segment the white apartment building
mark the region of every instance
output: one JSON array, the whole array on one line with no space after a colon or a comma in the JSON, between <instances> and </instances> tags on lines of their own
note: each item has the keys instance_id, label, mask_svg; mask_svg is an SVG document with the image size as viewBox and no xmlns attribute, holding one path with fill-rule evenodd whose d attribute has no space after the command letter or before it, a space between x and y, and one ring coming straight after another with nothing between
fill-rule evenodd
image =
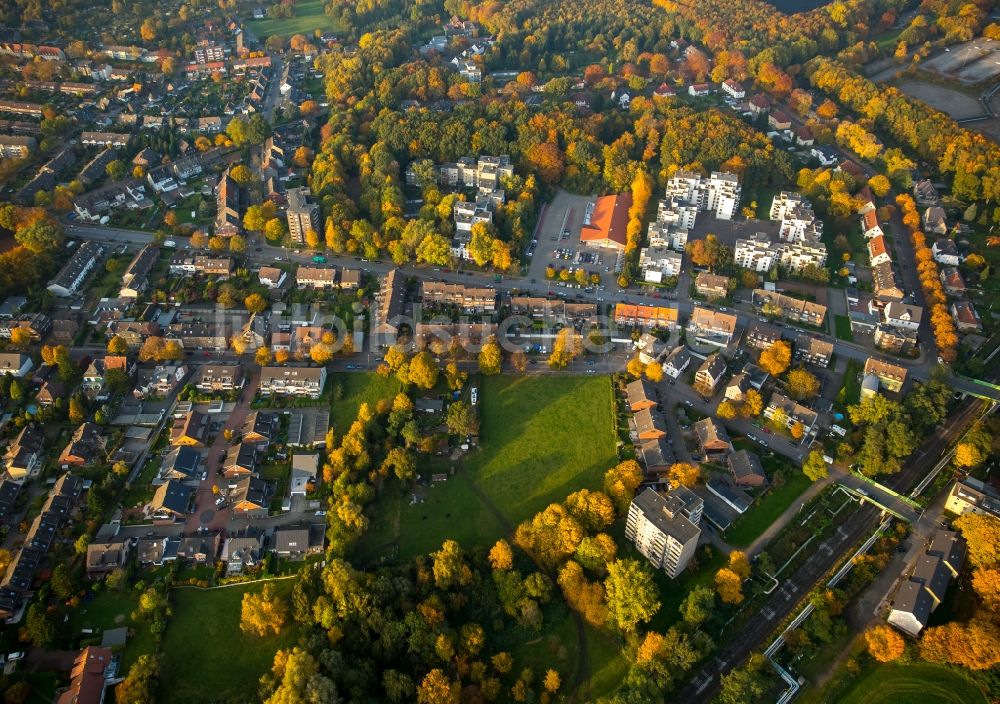
<instances>
[{"instance_id":1,"label":"white apartment building","mask_svg":"<svg viewBox=\"0 0 1000 704\"><path fill-rule=\"evenodd\" d=\"M626 528L626 537L633 542L638 550L658 569L663 569L669 577L676 578L684 571L696 551L701 531L699 527L703 508L703 500L685 487L678 487L664 496L649 487L633 499L628 514Z\"/></svg>"},{"instance_id":2,"label":"white apartment building","mask_svg":"<svg viewBox=\"0 0 1000 704\"><path fill-rule=\"evenodd\" d=\"M641 249L639 264L645 281L652 283L661 283L667 278L680 275L683 257L679 252L673 251L665 246L652 246Z\"/></svg>"},{"instance_id":3,"label":"white apartment building","mask_svg":"<svg viewBox=\"0 0 1000 704\"><path fill-rule=\"evenodd\" d=\"M770 219L781 223L779 235L782 240L788 242L816 242L822 237L822 222L816 218L811 203L798 193L784 191L774 197L770 212Z\"/></svg>"},{"instance_id":4,"label":"white apartment building","mask_svg":"<svg viewBox=\"0 0 1000 704\"><path fill-rule=\"evenodd\" d=\"M777 251L765 233L756 233L752 237L737 239L734 251L734 260L736 265L755 272L767 272L773 267L777 260Z\"/></svg>"},{"instance_id":5,"label":"white apartment building","mask_svg":"<svg viewBox=\"0 0 1000 704\"><path fill-rule=\"evenodd\" d=\"M730 220L734 216L740 200L741 190L737 175L725 172L713 172L707 179L694 172L679 171L668 182L666 193L668 199L676 199L685 205L694 206L703 211L713 211L718 219Z\"/></svg>"},{"instance_id":6,"label":"white apartment building","mask_svg":"<svg viewBox=\"0 0 1000 704\"><path fill-rule=\"evenodd\" d=\"M487 197L479 195L474 202L463 200L455 200L453 208L453 215L457 233L471 233L472 226L477 223L491 224L493 216L490 201Z\"/></svg>"}]
</instances>

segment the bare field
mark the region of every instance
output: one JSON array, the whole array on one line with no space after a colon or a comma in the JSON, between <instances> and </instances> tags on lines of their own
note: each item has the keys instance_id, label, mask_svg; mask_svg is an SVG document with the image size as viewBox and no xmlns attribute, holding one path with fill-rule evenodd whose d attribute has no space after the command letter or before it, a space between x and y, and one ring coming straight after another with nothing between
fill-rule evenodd
<instances>
[{"instance_id":1,"label":"bare field","mask_svg":"<svg viewBox=\"0 0 1000 704\"><path fill-rule=\"evenodd\" d=\"M954 119L959 120L982 116L984 112L981 105L977 99L964 93L954 89L914 79L906 79L896 84L899 89L908 95L922 101L931 107L947 114Z\"/></svg>"}]
</instances>

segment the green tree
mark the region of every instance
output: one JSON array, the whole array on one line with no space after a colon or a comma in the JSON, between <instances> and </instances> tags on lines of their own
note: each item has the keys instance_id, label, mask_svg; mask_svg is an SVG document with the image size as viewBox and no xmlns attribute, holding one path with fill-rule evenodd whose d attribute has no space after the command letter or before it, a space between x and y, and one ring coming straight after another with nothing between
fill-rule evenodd
<instances>
[{"instance_id":1,"label":"green tree","mask_svg":"<svg viewBox=\"0 0 1000 704\"><path fill-rule=\"evenodd\" d=\"M15 238L17 242L36 254L52 253L62 247L64 242L64 235L61 227L48 221L40 220L15 232Z\"/></svg>"},{"instance_id":2,"label":"green tree","mask_svg":"<svg viewBox=\"0 0 1000 704\"><path fill-rule=\"evenodd\" d=\"M604 583L607 599L608 614L611 621L623 633L633 633L640 623L648 622L656 613L660 606L659 593L650 570L646 564L633 559L621 559L608 565L608 575Z\"/></svg>"},{"instance_id":3,"label":"green tree","mask_svg":"<svg viewBox=\"0 0 1000 704\"><path fill-rule=\"evenodd\" d=\"M128 675L115 689L115 701L119 704L155 704L154 690L159 674L159 664L154 655L144 654L139 657L129 670Z\"/></svg>"},{"instance_id":4,"label":"green tree","mask_svg":"<svg viewBox=\"0 0 1000 704\"><path fill-rule=\"evenodd\" d=\"M116 159L108 163L105 168L107 175L114 181L119 181L125 178L127 171L126 165L120 160Z\"/></svg>"},{"instance_id":5,"label":"green tree","mask_svg":"<svg viewBox=\"0 0 1000 704\"><path fill-rule=\"evenodd\" d=\"M41 648L47 648L54 642L56 635L56 625L53 617L41 603L34 603L29 607L25 623L25 633L32 644Z\"/></svg>"},{"instance_id":6,"label":"green tree","mask_svg":"<svg viewBox=\"0 0 1000 704\"><path fill-rule=\"evenodd\" d=\"M680 612L683 620L690 625L696 627L700 625L710 618L714 610L716 597L715 593L709 586L698 586L691 590L680 606Z\"/></svg>"}]
</instances>

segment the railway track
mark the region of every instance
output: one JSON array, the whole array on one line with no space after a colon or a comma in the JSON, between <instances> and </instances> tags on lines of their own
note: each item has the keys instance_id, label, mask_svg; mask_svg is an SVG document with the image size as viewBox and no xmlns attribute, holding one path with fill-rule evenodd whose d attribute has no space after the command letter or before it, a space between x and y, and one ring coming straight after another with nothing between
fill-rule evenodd
<instances>
[{"instance_id":1,"label":"railway track","mask_svg":"<svg viewBox=\"0 0 1000 704\"><path fill-rule=\"evenodd\" d=\"M738 634L728 639L724 648L710 661L704 665L672 699L685 704L699 704L710 701L721 689L721 676L742 664L755 649L759 648L785 618L792 613L823 576L833 569L847 551L878 526L880 511L868 504L863 504L839 526L835 534L819 545L800 569L777 589L760 609L761 617L750 621ZM925 440L909 458L901 471L886 481L886 485L903 494L908 493L934 466L951 445L958 440L968 427L985 409L984 401L969 397L937 430Z\"/></svg>"}]
</instances>

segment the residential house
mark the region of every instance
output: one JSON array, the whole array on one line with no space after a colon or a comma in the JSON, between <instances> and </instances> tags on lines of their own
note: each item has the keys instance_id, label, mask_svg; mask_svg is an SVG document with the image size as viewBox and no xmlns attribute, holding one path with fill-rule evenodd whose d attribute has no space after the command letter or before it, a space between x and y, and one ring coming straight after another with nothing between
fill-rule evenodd
<instances>
[{"instance_id":1,"label":"residential house","mask_svg":"<svg viewBox=\"0 0 1000 704\"><path fill-rule=\"evenodd\" d=\"M287 275L285 271L276 267L264 266L258 270L258 278L261 284L272 289L280 288L286 279Z\"/></svg>"},{"instance_id":2,"label":"residential house","mask_svg":"<svg viewBox=\"0 0 1000 704\"><path fill-rule=\"evenodd\" d=\"M976 332L982 330L982 323L980 318L972 303L966 300L958 300L951 303L950 310L958 331L963 333L968 332Z\"/></svg>"},{"instance_id":3,"label":"residential house","mask_svg":"<svg viewBox=\"0 0 1000 704\"><path fill-rule=\"evenodd\" d=\"M319 455L313 454L294 453L291 459L291 471L289 489L289 497L306 496L312 487L314 487L319 475Z\"/></svg>"},{"instance_id":4,"label":"residential house","mask_svg":"<svg viewBox=\"0 0 1000 704\"><path fill-rule=\"evenodd\" d=\"M962 260L954 241L946 238L937 238L932 246L932 251L934 260L943 265L954 267L959 266Z\"/></svg>"},{"instance_id":5,"label":"residential house","mask_svg":"<svg viewBox=\"0 0 1000 704\"><path fill-rule=\"evenodd\" d=\"M713 395L722 381L727 372L727 365L721 355L715 353L707 357L696 372L695 377L695 387L698 392L704 396L709 397Z\"/></svg>"},{"instance_id":6,"label":"residential house","mask_svg":"<svg viewBox=\"0 0 1000 704\"><path fill-rule=\"evenodd\" d=\"M884 235L877 235L868 240L867 245L871 265L875 266L879 264L891 262L891 257L888 252L886 239Z\"/></svg>"},{"instance_id":7,"label":"residential house","mask_svg":"<svg viewBox=\"0 0 1000 704\"><path fill-rule=\"evenodd\" d=\"M329 412L317 408L291 410L288 416L287 444L292 447L304 447L308 448L321 447L325 445L327 431L329 430Z\"/></svg>"},{"instance_id":8,"label":"residential house","mask_svg":"<svg viewBox=\"0 0 1000 704\"><path fill-rule=\"evenodd\" d=\"M918 180L914 183L912 191L917 205L926 207L938 205L939 200L939 195L937 190L931 181L927 178Z\"/></svg>"},{"instance_id":9,"label":"residential house","mask_svg":"<svg viewBox=\"0 0 1000 704\"><path fill-rule=\"evenodd\" d=\"M706 418L696 422L693 426L694 433L698 440L700 450L706 461L711 462L717 462L733 451L733 447L723 426L712 418Z\"/></svg>"},{"instance_id":10,"label":"residential house","mask_svg":"<svg viewBox=\"0 0 1000 704\"><path fill-rule=\"evenodd\" d=\"M231 485L227 494L227 498L234 511L239 514L245 514L261 516L267 515L268 509L274 493L274 485L270 482L256 476L245 476L235 482L235 486Z\"/></svg>"},{"instance_id":11,"label":"residential house","mask_svg":"<svg viewBox=\"0 0 1000 704\"><path fill-rule=\"evenodd\" d=\"M286 215L289 234L292 241L299 244L305 243L307 233L311 231L315 234L319 231L320 206L310 201L310 192L308 187L291 188L286 191L287 205Z\"/></svg>"},{"instance_id":12,"label":"residential house","mask_svg":"<svg viewBox=\"0 0 1000 704\"><path fill-rule=\"evenodd\" d=\"M159 567L166 563L177 561L180 544L180 538L176 537L139 538L136 547L136 560L141 567Z\"/></svg>"},{"instance_id":13,"label":"residential house","mask_svg":"<svg viewBox=\"0 0 1000 704\"><path fill-rule=\"evenodd\" d=\"M630 505L626 525L626 536L656 569L663 569L670 578L677 578L686 568L696 551L701 532L699 527L703 506L703 500L685 487L679 487L665 495L661 495L651 488L647 488L634 498Z\"/></svg>"},{"instance_id":14,"label":"residential house","mask_svg":"<svg viewBox=\"0 0 1000 704\"><path fill-rule=\"evenodd\" d=\"M69 297L76 293L100 259L104 251L102 245L93 241L85 241L79 246L53 279L48 283L47 290L59 297Z\"/></svg>"},{"instance_id":15,"label":"residential house","mask_svg":"<svg viewBox=\"0 0 1000 704\"><path fill-rule=\"evenodd\" d=\"M899 365L893 364L870 356L866 361L864 368L864 376L871 375L877 378L881 385L888 390L892 392L899 392L905 382L907 374L906 368Z\"/></svg>"},{"instance_id":16,"label":"residential house","mask_svg":"<svg viewBox=\"0 0 1000 704\"><path fill-rule=\"evenodd\" d=\"M637 438L641 441L657 440L666 438L667 434L667 428L666 423L662 415L654 409L648 408L638 412L633 415L633 419L636 428Z\"/></svg>"},{"instance_id":17,"label":"residential house","mask_svg":"<svg viewBox=\"0 0 1000 704\"><path fill-rule=\"evenodd\" d=\"M495 313L497 294L495 289L484 287L470 287L459 284L443 282L424 281L421 285L421 299L425 306L432 307L445 306L459 308L462 312L472 314Z\"/></svg>"},{"instance_id":18,"label":"residential house","mask_svg":"<svg viewBox=\"0 0 1000 704\"><path fill-rule=\"evenodd\" d=\"M255 410L248 414L242 430L242 442L252 444L262 450L267 448L269 444L277 439L279 427L278 416L275 414L267 413Z\"/></svg>"},{"instance_id":19,"label":"residential house","mask_svg":"<svg viewBox=\"0 0 1000 704\"><path fill-rule=\"evenodd\" d=\"M85 422L78 426L58 457L57 463L61 467L92 465L106 460L105 452L104 439L100 431L100 427L93 423Z\"/></svg>"},{"instance_id":20,"label":"residential house","mask_svg":"<svg viewBox=\"0 0 1000 704\"><path fill-rule=\"evenodd\" d=\"M640 252L639 266L645 282L650 283L665 283L667 279L679 276L682 268L683 254L674 251L667 246L643 247Z\"/></svg>"},{"instance_id":21,"label":"residential house","mask_svg":"<svg viewBox=\"0 0 1000 704\"><path fill-rule=\"evenodd\" d=\"M692 97L701 97L709 95L711 91L709 84L705 83L695 83L688 86L688 94Z\"/></svg>"},{"instance_id":22,"label":"residential house","mask_svg":"<svg viewBox=\"0 0 1000 704\"><path fill-rule=\"evenodd\" d=\"M204 564L213 565L218 554L221 543L221 535L217 533L200 534L181 538L177 550L177 557L185 560L196 565Z\"/></svg>"},{"instance_id":23,"label":"residential house","mask_svg":"<svg viewBox=\"0 0 1000 704\"><path fill-rule=\"evenodd\" d=\"M695 287L698 294L710 300L725 298L729 293L728 288L729 278L707 272L700 272L695 279Z\"/></svg>"},{"instance_id":24,"label":"residential house","mask_svg":"<svg viewBox=\"0 0 1000 704\"><path fill-rule=\"evenodd\" d=\"M676 380L686 370L690 363L691 359L690 351L683 345L677 345L666 357L662 365L664 373L671 378Z\"/></svg>"},{"instance_id":25,"label":"residential house","mask_svg":"<svg viewBox=\"0 0 1000 704\"><path fill-rule=\"evenodd\" d=\"M777 392L773 393L767 406L764 410L764 418L773 421L777 418L783 418L785 426L790 429L796 424L801 424L804 434L808 434L814 427L818 419L818 414L811 409L782 394Z\"/></svg>"},{"instance_id":26,"label":"residential house","mask_svg":"<svg viewBox=\"0 0 1000 704\"><path fill-rule=\"evenodd\" d=\"M630 408L633 413L648 409L655 408L658 403L658 394L654 385L647 378L640 378L627 384L626 389L627 400Z\"/></svg>"},{"instance_id":27,"label":"residential house","mask_svg":"<svg viewBox=\"0 0 1000 704\"><path fill-rule=\"evenodd\" d=\"M227 575L241 574L245 569L257 567L261 563L262 555L262 541L260 535L246 535L226 538L223 548L221 559L226 565Z\"/></svg>"},{"instance_id":28,"label":"residential house","mask_svg":"<svg viewBox=\"0 0 1000 704\"><path fill-rule=\"evenodd\" d=\"M964 561L966 550L964 540L951 531L940 530L936 532L928 551L919 558L910 576L902 581L893 600L888 619L889 624L916 638L927 623L931 614L943 600L950 583L956 576Z\"/></svg>"},{"instance_id":29,"label":"residential house","mask_svg":"<svg viewBox=\"0 0 1000 704\"><path fill-rule=\"evenodd\" d=\"M179 386L188 373L187 367L183 364L159 364L153 369L140 369L137 375L137 381L132 393L136 398L141 399L156 397L167 397Z\"/></svg>"},{"instance_id":30,"label":"residential house","mask_svg":"<svg viewBox=\"0 0 1000 704\"><path fill-rule=\"evenodd\" d=\"M657 328L671 330L676 329L678 321L678 311L676 308L618 303L615 306L614 317L616 325L624 327L636 327L642 329Z\"/></svg>"},{"instance_id":31,"label":"residential house","mask_svg":"<svg viewBox=\"0 0 1000 704\"><path fill-rule=\"evenodd\" d=\"M276 528L273 535L273 551L276 555L293 560L300 560L309 555L318 553L322 551L325 537L323 526L311 526L307 525L295 526L291 525Z\"/></svg>"},{"instance_id":32,"label":"residential house","mask_svg":"<svg viewBox=\"0 0 1000 704\"><path fill-rule=\"evenodd\" d=\"M183 520L190 513L195 495L195 488L178 480L171 479L159 486L155 492L149 508L152 518L159 520Z\"/></svg>"},{"instance_id":33,"label":"residential house","mask_svg":"<svg viewBox=\"0 0 1000 704\"><path fill-rule=\"evenodd\" d=\"M726 465L735 483L739 486L745 488L761 488L767 484L767 478L760 461L756 454L744 449L731 453L726 459Z\"/></svg>"},{"instance_id":34,"label":"residential house","mask_svg":"<svg viewBox=\"0 0 1000 704\"><path fill-rule=\"evenodd\" d=\"M195 447L181 445L173 447L165 454L159 473L160 480L200 480L202 455Z\"/></svg>"},{"instance_id":35,"label":"residential house","mask_svg":"<svg viewBox=\"0 0 1000 704\"><path fill-rule=\"evenodd\" d=\"M300 265L296 271L296 283L299 288L313 288L326 289L336 286L338 270L333 267L319 267Z\"/></svg>"},{"instance_id":36,"label":"residential house","mask_svg":"<svg viewBox=\"0 0 1000 704\"><path fill-rule=\"evenodd\" d=\"M33 367L33 363L30 357L22 353L0 352L0 374L8 374L19 378L23 378L30 372Z\"/></svg>"},{"instance_id":37,"label":"residential house","mask_svg":"<svg viewBox=\"0 0 1000 704\"><path fill-rule=\"evenodd\" d=\"M873 340L879 349L895 354L908 355L916 351L918 347L918 338L916 330L891 326L886 324L878 324L875 329Z\"/></svg>"},{"instance_id":38,"label":"residential house","mask_svg":"<svg viewBox=\"0 0 1000 704\"><path fill-rule=\"evenodd\" d=\"M243 367L239 365L204 365L196 376L195 387L202 393L230 392L242 388L244 383Z\"/></svg>"},{"instance_id":39,"label":"residential house","mask_svg":"<svg viewBox=\"0 0 1000 704\"><path fill-rule=\"evenodd\" d=\"M896 278L890 263L882 263L872 267L872 288L874 296L874 300L881 304L893 301L901 301L906 296L897 283Z\"/></svg>"},{"instance_id":40,"label":"residential house","mask_svg":"<svg viewBox=\"0 0 1000 704\"><path fill-rule=\"evenodd\" d=\"M768 117L768 124L770 128L780 131L790 129L792 122L791 117L785 112L779 109L772 110Z\"/></svg>"},{"instance_id":41,"label":"residential house","mask_svg":"<svg viewBox=\"0 0 1000 704\"><path fill-rule=\"evenodd\" d=\"M171 429L170 444L174 446L204 447L206 442L209 428L209 420L208 416L198 411L190 410L182 418L175 418Z\"/></svg>"},{"instance_id":42,"label":"residential house","mask_svg":"<svg viewBox=\"0 0 1000 704\"><path fill-rule=\"evenodd\" d=\"M396 343L405 302L406 288L405 277L399 269L393 269L388 272L383 280L375 305L371 306L370 337L373 345L377 348L383 348L391 346Z\"/></svg>"},{"instance_id":43,"label":"residential house","mask_svg":"<svg viewBox=\"0 0 1000 704\"><path fill-rule=\"evenodd\" d=\"M286 367L266 366L261 368L259 390L262 396L279 395L290 395L307 396L315 399L321 396L326 380L326 367Z\"/></svg>"},{"instance_id":44,"label":"residential house","mask_svg":"<svg viewBox=\"0 0 1000 704\"><path fill-rule=\"evenodd\" d=\"M966 286L963 278L957 268L953 267L943 267L940 273L940 277L946 294L950 296L960 297L965 295L966 291Z\"/></svg>"},{"instance_id":45,"label":"residential house","mask_svg":"<svg viewBox=\"0 0 1000 704\"><path fill-rule=\"evenodd\" d=\"M992 485L970 476L957 480L950 490L945 506L946 511L959 515L972 513L1000 518L1000 493Z\"/></svg>"},{"instance_id":46,"label":"residential house","mask_svg":"<svg viewBox=\"0 0 1000 704\"><path fill-rule=\"evenodd\" d=\"M242 233L242 228L239 185L231 178L228 170L221 175L216 187L217 214L215 221L215 234L222 236L230 236Z\"/></svg>"},{"instance_id":47,"label":"residential house","mask_svg":"<svg viewBox=\"0 0 1000 704\"><path fill-rule=\"evenodd\" d=\"M939 206L929 206L923 213L922 220L924 232L937 235L945 235L948 231L948 225L944 209Z\"/></svg>"},{"instance_id":48,"label":"residential house","mask_svg":"<svg viewBox=\"0 0 1000 704\"><path fill-rule=\"evenodd\" d=\"M781 317L787 320L816 327L822 327L826 316L827 310L826 306L816 303L799 299L776 292L762 289L755 289L752 294L752 304L764 314Z\"/></svg>"},{"instance_id":49,"label":"residential house","mask_svg":"<svg viewBox=\"0 0 1000 704\"><path fill-rule=\"evenodd\" d=\"M220 320L214 320L210 322L179 322L170 324L167 331L167 339L177 341L185 350L197 350L204 349L220 351L228 349L233 331L233 326L231 322Z\"/></svg>"},{"instance_id":50,"label":"residential house","mask_svg":"<svg viewBox=\"0 0 1000 704\"><path fill-rule=\"evenodd\" d=\"M144 247L135 255L126 269L122 277L123 284L118 294L123 298L136 298L143 294L149 287L149 276L158 259L159 249L153 243Z\"/></svg>"},{"instance_id":51,"label":"residential house","mask_svg":"<svg viewBox=\"0 0 1000 704\"><path fill-rule=\"evenodd\" d=\"M106 688L112 678L110 669L114 658L112 649L90 645L86 647L75 657L70 675L69 687L61 692L56 700L56 704L102 704L105 699Z\"/></svg>"},{"instance_id":52,"label":"residential house","mask_svg":"<svg viewBox=\"0 0 1000 704\"><path fill-rule=\"evenodd\" d=\"M871 239L877 237L884 237L884 233L878 221L877 210L866 210L861 215L861 229L866 239Z\"/></svg>"},{"instance_id":53,"label":"residential house","mask_svg":"<svg viewBox=\"0 0 1000 704\"><path fill-rule=\"evenodd\" d=\"M743 99L746 94L744 87L738 82L732 79L726 79L721 85L721 90L734 99Z\"/></svg>"},{"instance_id":54,"label":"residential house","mask_svg":"<svg viewBox=\"0 0 1000 704\"><path fill-rule=\"evenodd\" d=\"M801 332L796 338L794 348L794 360L824 368L828 366L833 356L833 343L816 336Z\"/></svg>"},{"instance_id":55,"label":"residential house","mask_svg":"<svg viewBox=\"0 0 1000 704\"><path fill-rule=\"evenodd\" d=\"M648 365L654 362L659 362L667 351L667 345L658 338L647 331L641 335L635 346L639 353L639 359L643 364Z\"/></svg>"},{"instance_id":56,"label":"residential house","mask_svg":"<svg viewBox=\"0 0 1000 704\"><path fill-rule=\"evenodd\" d=\"M232 480L255 474L259 470L261 455L254 444L241 442L228 448L223 464L223 473L228 479Z\"/></svg>"},{"instance_id":57,"label":"residential house","mask_svg":"<svg viewBox=\"0 0 1000 704\"><path fill-rule=\"evenodd\" d=\"M687 328L687 334L703 343L724 347L730 344L735 332L737 321L737 315L719 312L696 305L693 310Z\"/></svg>"},{"instance_id":58,"label":"residential house","mask_svg":"<svg viewBox=\"0 0 1000 704\"><path fill-rule=\"evenodd\" d=\"M10 478L15 481L21 482L41 469L44 457L45 437L41 427L32 423L24 426L9 445L3 459L4 465Z\"/></svg>"},{"instance_id":59,"label":"residential house","mask_svg":"<svg viewBox=\"0 0 1000 704\"><path fill-rule=\"evenodd\" d=\"M91 542L87 547L86 572L89 579L100 579L116 569L126 567L130 545L128 540L114 540L110 542Z\"/></svg>"},{"instance_id":60,"label":"residential house","mask_svg":"<svg viewBox=\"0 0 1000 704\"><path fill-rule=\"evenodd\" d=\"M772 345L782 339L782 333L780 329L773 325L763 322L758 321L752 323L747 329L744 340L747 346L754 349L763 350L770 348Z\"/></svg>"},{"instance_id":61,"label":"residential house","mask_svg":"<svg viewBox=\"0 0 1000 704\"><path fill-rule=\"evenodd\" d=\"M893 327L913 331L917 331L920 325L922 316L922 307L911 305L895 301L886 304L882 309L884 323Z\"/></svg>"},{"instance_id":62,"label":"residential house","mask_svg":"<svg viewBox=\"0 0 1000 704\"><path fill-rule=\"evenodd\" d=\"M744 401L746 393L752 388L747 374L742 371L732 378L726 386L724 392L724 400L740 404Z\"/></svg>"},{"instance_id":63,"label":"residential house","mask_svg":"<svg viewBox=\"0 0 1000 704\"><path fill-rule=\"evenodd\" d=\"M670 466L674 464L676 459L668 442L662 438L642 442L639 446L639 452L644 468L645 481L660 481L668 472Z\"/></svg>"}]
</instances>

